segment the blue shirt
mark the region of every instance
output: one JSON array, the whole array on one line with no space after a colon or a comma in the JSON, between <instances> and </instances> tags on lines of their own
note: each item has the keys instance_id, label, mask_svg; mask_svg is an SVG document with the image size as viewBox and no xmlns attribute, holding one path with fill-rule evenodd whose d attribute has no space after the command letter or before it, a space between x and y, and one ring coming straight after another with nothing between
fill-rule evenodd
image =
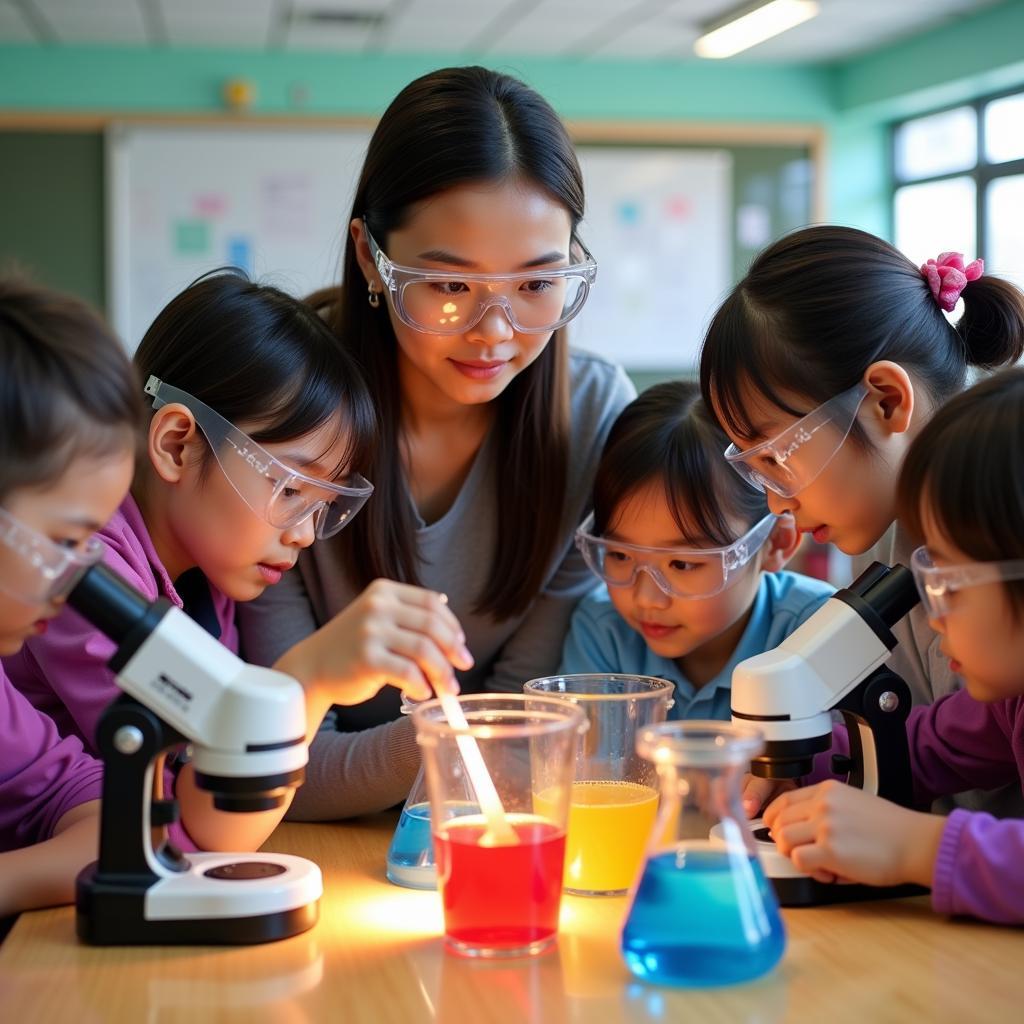
<instances>
[{"instance_id":1,"label":"blue shirt","mask_svg":"<svg viewBox=\"0 0 1024 1024\"><path fill-rule=\"evenodd\" d=\"M616 610L604 585L595 590L581 601L574 613L563 649L560 673L613 672L645 675L663 678L675 683L675 703L668 718L730 720L730 689L733 670L742 660L776 647L824 603L835 591L830 584L795 573L783 571L763 574L747 625L738 644L727 663L718 675L698 689L687 678L674 660L660 656L651 650L641 634L632 629Z\"/></svg>"}]
</instances>

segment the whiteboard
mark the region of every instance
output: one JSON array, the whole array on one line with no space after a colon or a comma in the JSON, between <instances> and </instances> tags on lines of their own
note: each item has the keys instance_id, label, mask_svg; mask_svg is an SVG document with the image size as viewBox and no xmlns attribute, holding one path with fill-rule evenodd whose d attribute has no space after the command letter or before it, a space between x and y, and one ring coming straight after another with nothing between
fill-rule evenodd
<instances>
[{"instance_id":1,"label":"whiteboard","mask_svg":"<svg viewBox=\"0 0 1024 1024\"><path fill-rule=\"evenodd\" d=\"M585 181L588 208L579 232L600 265L596 285L573 328L573 343L634 369L693 371L706 324L732 284L732 156L726 151L627 147L580 147L578 151Z\"/></svg>"},{"instance_id":2,"label":"whiteboard","mask_svg":"<svg viewBox=\"0 0 1024 1024\"><path fill-rule=\"evenodd\" d=\"M120 124L111 126L107 136L108 305L115 327L133 351L161 307L199 275L220 265L240 265L260 280L299 296L338 281L353 195L369 139L369 130L240 126L173 126ZM587 212L580 233L599 264L597 282L582 313L570 327L572 342L632 369L691 370L707 320L731 284L731 156L727 151L666 148L580 146L578 150L585 177Z\"/></svg>"},{"instance_id":3,"label":"whiteboard","mask_svg":"<svg viewBox=\"0 0 1024 1024\"><path fill-rule=\"evenodd\" d=\"M107 134L108 306L115 329L133 351L153 320L166 303L202 273L223 265L241 266L257 279L299 296L340 280L341 260L355 188L369 139L368 131L240 127L177 127L113 125Z\"/></svg>"}]
</instances>

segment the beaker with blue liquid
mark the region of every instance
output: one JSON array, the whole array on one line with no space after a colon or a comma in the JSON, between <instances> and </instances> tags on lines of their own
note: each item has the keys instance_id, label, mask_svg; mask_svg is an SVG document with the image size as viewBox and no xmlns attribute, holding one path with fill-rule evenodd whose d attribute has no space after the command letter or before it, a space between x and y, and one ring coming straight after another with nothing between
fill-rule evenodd
<instances>
[{"instance_id":1,"label":"beaker with blue liquid","mask_svg":"<svg viewBox=\"0 0 1024 1024\"><path fill-rule=\"evenodd\" d=\"M760 731L728 722L672 721L644 728L637 736L637 751L657 767L660 789L659 813L648 843L647 857L634 893L620 943L624 959L635 976L653 983L689 987L707 987L751 980L771 970L780 961L785 945L785 933L774 892L763 872L740 801L740 783L751 759L764 748Z\"/></svg>"}]
</instances>

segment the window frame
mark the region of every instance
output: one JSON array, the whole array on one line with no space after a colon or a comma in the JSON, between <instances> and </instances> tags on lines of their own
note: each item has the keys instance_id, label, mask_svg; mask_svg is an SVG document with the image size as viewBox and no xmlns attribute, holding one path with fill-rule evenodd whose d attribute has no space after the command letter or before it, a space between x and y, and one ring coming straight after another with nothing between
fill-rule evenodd
<instances>
[{"instance_id":1,"label":"window frame","mask_svg":"<svg viewBox=\"0 0 1024 1024\"><path fill-rule=\"evenodd\" d=\"M890 126L889 163L890 194L889 211L890 237L895 237L895 205L897 192L903 187L938 182L967 176L975 182L975 252L963 254L969 259L978 256L989 261L988 244L987 201L989 185L996 179L1024 174L1024 158L992 164L987 158L985 143L985 110L989 103L1011 96L1024 96L1024 87L1019 86L979 97L971 101L952 103L901 119ZM976 131L977 161L973 167L924 177L901 178L897 171L897 140L900 129L909 123L931 116L964 107L974 108L976 118Z\"/></svg>"}]
</instances>

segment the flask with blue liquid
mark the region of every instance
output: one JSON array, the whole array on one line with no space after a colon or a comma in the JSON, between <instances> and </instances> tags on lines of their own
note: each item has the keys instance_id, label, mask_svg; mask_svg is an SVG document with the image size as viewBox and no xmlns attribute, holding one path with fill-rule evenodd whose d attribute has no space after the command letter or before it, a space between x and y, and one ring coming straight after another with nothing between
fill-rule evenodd
<instances>
[{"instance_id":1,"label":"flask with blue liquid","mask_svg":"<svg viewBox=\"0 0 1024 1024\"><path fill-rule=\"evenodd\" d=\"M780 961L785 945L785 934L774 892L761 867L740 802L740 783L752 757L764 748L760 731L727 722L672 721L647 727L637 736L637 751L657 767L660 786L660 808L622 935L622 953L629 968L637 977L659 984L693 987L724 985L753 979L769 971Z\"/></svg>"},{"instance_id":2,"label":"flask with blue liquid","mask_svg":"<svg viewBox=\"0 0 1024 1024\"><path fill-rule=\"evenodd\" d=\"M422 764L402 811L386 857L386 876L394 884L417 889L436 889L437 880L431 829L430 806L426 788Z\"/></svg>"}]
</instances>

